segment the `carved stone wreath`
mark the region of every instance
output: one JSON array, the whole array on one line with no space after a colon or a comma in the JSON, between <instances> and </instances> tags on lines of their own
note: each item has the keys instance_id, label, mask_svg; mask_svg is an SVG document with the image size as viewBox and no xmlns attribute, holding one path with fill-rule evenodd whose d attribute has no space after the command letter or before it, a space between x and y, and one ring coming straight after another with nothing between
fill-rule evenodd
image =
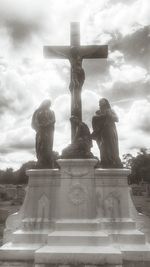
<instances>
[{"instance_id":1,"label":"carved stone wreath","mask_svg":"<svg viewBox=\"0 0 150 267\"><path fill-rule=\"evenodd\" d=\"M82 185L78 183L73 185L72 185L70 189L68 194L69 198L70 201L75 205L80 205L80 204L84 203L84 202L86 198L87 192L83 185Z\"/></svg>"}]
</instances>

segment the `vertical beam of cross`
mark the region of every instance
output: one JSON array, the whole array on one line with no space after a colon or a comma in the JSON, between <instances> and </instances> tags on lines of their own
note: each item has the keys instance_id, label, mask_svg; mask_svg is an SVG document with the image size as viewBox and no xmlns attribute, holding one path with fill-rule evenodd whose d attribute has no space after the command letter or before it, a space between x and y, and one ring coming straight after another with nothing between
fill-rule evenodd
<instances>
[{"instance_id":1,"label":"vertical beam of cross","mask_svg":"<svg viewBox=\"0 0 150 267\"><path fill-rule=\"evenodd\" d=\"M80 24L75 22L71 22L70 27L70 43L71 47L74 46L80 46Z\"/></svg>"},{"instance_id":2,"label":"vertical beam of cross","mask_svg":"<svg viewBox=\"0 0 150 267\"><path fill-rule=\"evenodd\" d=\"M70 39L71 48L70 49L70 56L69 60L71 65L71 73L70 78L71 76L69 88L71 93L71 117L73 116L78 117L81 122L82 120L82 103L81 99L82 87L85 79L85 75L84 71L82 67L82 56L80 56L80 27L79 23L72 22L71 24ZM73 142L73 140L75 136L76 130L76 124L75 126L73 122L71 122L71 138Z\"/></svg>"}]
</instances>

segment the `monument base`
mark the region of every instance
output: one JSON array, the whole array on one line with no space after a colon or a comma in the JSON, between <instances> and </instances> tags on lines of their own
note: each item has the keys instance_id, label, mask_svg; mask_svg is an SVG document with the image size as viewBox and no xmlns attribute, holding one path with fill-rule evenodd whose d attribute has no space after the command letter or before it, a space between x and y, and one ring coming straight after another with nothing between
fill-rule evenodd
<instances>
[{"instance_id":1,"label":"monument base","mask_svg":"<svg viewBox=\"0 0 150 267\"><path fill-rule=\"evenodd\" d=\"M30 261L36 267L62 266L66 265L77 266L106 266L112 267L128 266L124 263L132 261L132 266L136 266L140 262L145 262L145 264L150 264L150 247L147 241L144 233L138 230L135 219L137 214L131 199L130 192L127 182L127 176L130 171L123 169L94 169L97 161L93 159L80 159L64 160L57 161L61 169L51 170L47 169L26 171L29 176L27 193L22 207L18 214L15 214L8 217L4 234L4 244L0 249L0 261L20 261L25 262Z\"/></svg>"}]
</instances>

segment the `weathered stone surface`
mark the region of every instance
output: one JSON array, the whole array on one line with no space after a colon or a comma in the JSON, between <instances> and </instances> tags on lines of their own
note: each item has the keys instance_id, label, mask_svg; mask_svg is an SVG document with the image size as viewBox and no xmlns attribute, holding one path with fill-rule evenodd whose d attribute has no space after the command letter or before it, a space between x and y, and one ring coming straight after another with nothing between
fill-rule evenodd
<instances>
[{"instance_id":1,"label":"weathered stone surface","mask_svg":"<svg viewBox=\"0 0 150 267\"><path fill-rule=\"evenodd\" d=\"M32 262L25 262L21 261L23 262L13 261L0 261L0 266L3 267L34 267L34 263Z\"/></svg>"},{"instance_id":2,"label":"weathered stone surface","mask_svg":"<svg viewBox=\"0 0 150 267\"><path fill-rule=\"evenodd\" d=\"M114 267L122 264L124 260L139 262L145 261L150 262L150 246L146 242L144 234L136 228L135 216L137 215L136 211L133 205L127 181L128 170L122 169L94 169L97 161L93 159L79 160L67 160L63 159L58 161L60 168L55 170L45 169L28 171L29 179L28 187L24 203L19 213L8 218L5 236L9 229L11 233L9 241L12 241L3 245L0 249L0 259L6 261L10 260L15 261L23 261L30 260L35 261L36 267L50 267L64 264L74 266L78 264L78 266L90 265Z\"/></svg>"}]
</instances>

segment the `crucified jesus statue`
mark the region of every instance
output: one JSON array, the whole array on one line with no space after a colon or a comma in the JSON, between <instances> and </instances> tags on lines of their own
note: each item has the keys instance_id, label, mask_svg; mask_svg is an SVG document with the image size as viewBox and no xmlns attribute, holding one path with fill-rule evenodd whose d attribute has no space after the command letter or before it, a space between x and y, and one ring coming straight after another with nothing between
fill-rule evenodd
<instances>
[{"instance_id":1,"label":"crucified jesus statue","mask_svg":"<svg viewBox=\"0 0 150 267\"><path fill-rule=\"evenodd\" d=\"M81 46L80 43L80 28L79 23L75 22L71 22L71 34L70 32L71 45L69 46L45 46L44 49L44 53L45 57L50 58L68 59L71 65L71 79L69 87L71 94L71 116L76 116L81 122L82 120L82 104L81 97L82 87L84 83L85 77L85 73L83 68L82 67L82 63L83 59L106 58L107 58L108 52L108 46L106 45L93 45ZM74 139L76 131L76 127L72 122L71 129L71 138L73 142L73 138Z\"/></svg>"}]
</instances>

